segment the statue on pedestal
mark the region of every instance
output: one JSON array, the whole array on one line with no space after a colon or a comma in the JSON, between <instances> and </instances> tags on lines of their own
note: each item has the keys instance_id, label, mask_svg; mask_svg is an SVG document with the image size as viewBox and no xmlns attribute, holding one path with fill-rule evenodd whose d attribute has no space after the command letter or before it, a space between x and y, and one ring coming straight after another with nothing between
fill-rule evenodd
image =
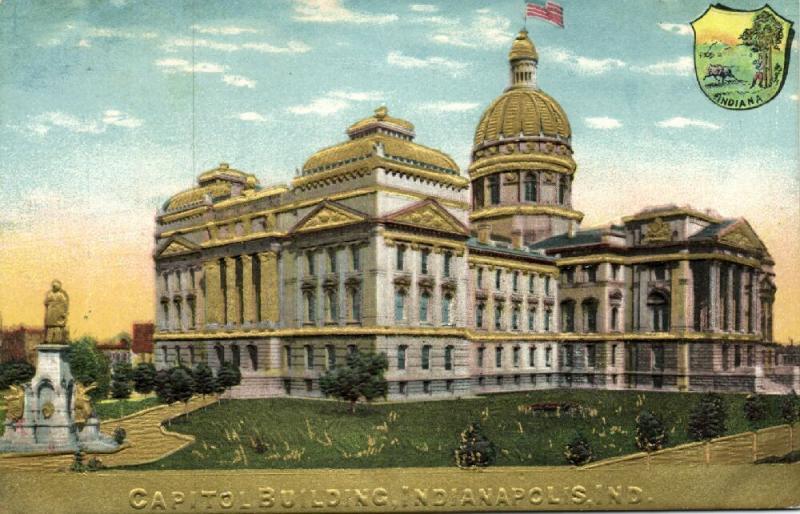
<instances>
[{"instance_id":1,"label":"statue on pedestal","mask_svg":"<svg viewBox=\"0 0 800 514\"><path fill-rule=\"evenodd\" d=\"M67 293L62 288L60 280L54 280L51 285L51 289L47 294L44 303L46 309L44 326L45 328L45 335L44 342L47 344L66 344L69 338L67 326L67 320L69 304L69 298Z\"/></svg>"}]
</instances>

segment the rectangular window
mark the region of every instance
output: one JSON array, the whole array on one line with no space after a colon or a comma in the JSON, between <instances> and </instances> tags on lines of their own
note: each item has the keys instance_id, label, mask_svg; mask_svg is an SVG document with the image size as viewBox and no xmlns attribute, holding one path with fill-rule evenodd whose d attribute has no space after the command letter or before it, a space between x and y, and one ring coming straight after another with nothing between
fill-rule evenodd
<instances>
[{"instance_id":1,"label":"rectangular window","mask_svg":"<svg viewBox=\"0 0 800 514\"><path fill-rule=\"evenodd\" d=\"M552 347L548 346L545 350L545 366L548 367L552 367Z\"/></svg>"},{"instance_id":2,"label":"rectangular window","mask_svg":"<svg viewBox=\"0 0 800 514\"><path fill-rule=\"evenodd\" d=\"M586 277L586 281L592 283L597 282L597 266L593 265L583 267Z\"/></svg>"},{"instance_id":3,"label":"rectangular window","mask_svg":"<svg viewBox=\"0 0 800 514\"><path fill-rule=\"evenodd\" d=\"M653 273L655 280L657 280L661 281L666 280L666 266L664 265L656 265L653 269Z\"/></svg>"},{"instance_id":4,"label":"rectangular window","mask_svg":"<svg viewBox=\"0 0 800 514\"><path fill-rule=\"evenodd\" d=\"M337 273L337 257L335 249L328 249L328 273Z\"/></svg>"},{"instance_id":5,"label":"rectangular window","mask_svg":"<svg viewBox=\"0 0 800 514\"><path fill-rule=\"evenodd\" d=\"M545 276L544 281L544 294L548 296L552 295L551 294L551 277L549 276Z\"/></svg>"},{"instance_id":6,"label":"rectangular window","mask_svg":"<svg viewBox=\"0 0 800 514\"><path fill-rule=\"evenodd\" d=\"M477 365L479 368L483 368L484 366L485 351L485 347L480 347L478 348L477 361Z\"/></svg>"},{"instance_id":7,"label":"rectangular window","mask_svg":"<svg viewBox=\"0 0 800 514\"><path fill-rule=\"evenodd\" d=\"M397 370L406 370L406 361L407 345L402 345L398 347L397 356Z\"/></svg>"},{"instance_id":8,"label":"rectangular window","mask_svg":"<svg viewBox=\"0 0 800 514\"><path fill-rule=\"evenodd\" d=\"M477 285L478 289L483 289L483 271L484 271L482 267L478 267L477 272Z\"/></svg>"},{"instance_id":9,"label":"rectangular window","mask_svg":"<svg viewBox=\"0 0 800 514\"><path fill-rule=\"evenodd\" d=\"M737 344L734 348L734 367L738 368L742 365L742 361L741 346Z\"/></svg>"},{"instance_id":10,"label":"rectangular window","mask_svg":"<svg viewBox=\"0 0 800 514\"><path fill-rule=\"evenodd\" d=\"M396 270L404 270L405 250L405 246L399 244L396 249Z\"/></svg>"},{"instance_id":11,"label":"rectangular window","mask_svg":"<svg viewBox=\"0 0 800 514\"><path fill-rule=\"evenodd\" d=\"M351 250L351 262L353 271L361 271L361 264L360 259L361 249L357 246L352 246L350 250Z\"/></svg>"},{"instance_id":12,"label":"rectangular window","mask_svg":"<svg viewBox=\"0 0 800 514\"><path fill-rule=\"evenodd\" d=\"M307 252L306 256L307 272L309 276L314 276L315 274L315 263L314 256L313 252Z\"/></svg>"},{"instance_id":13,"label":"rectangular window","mask_svg":"<svg viewBox=\"0 0 800 514\"><path fill-rule=\"evenodd\" d=\"M327 369L335 369L336 365L336 358L335 347L332 345L326 345L326 359Z\"/></svg>"},{"instance_id":14,"label":"rectangular window","mask_svg":"<svg viewBox=\"0 0 800 514\"><path fill-rule=\"evenodd\" d=\"M589 345L586 347L587 353L587 367L594 368L596 365L596 345Z\"/></svg>"},{"instance_id":15,"label":"rectangular window","mask_svg":"<svg viewBox=\"0 0 800 514\"><path fill-rule=\"evenodd\" d=\"M515 293L516 292L518 291L519 273L520 272L514 271L512 275L512 289Z\"/></svg>"},{"instance_id":16,"label":"rectangular window","mask_svg":"<svg viewBox=\"0 0 800 514\"><path fill-rule=\"evenodd\" d=\"M446 294L442 299L442 303L441 322L443 325L447 325L451 324L451 318L452 296Z\"/></svg>"},{"instance_id":17,"label":"rectangular window","mask_svg":"<svg viewBox=\"0 0 800 514\"><path fill-rule=\"evenodd\" d=\"M428 311L430 298L430 294L428 292L424 292L420 295L419 310L419 322L428 322Z\"/></svg>"},{"instance_id":18,"label":"rectangular window","mask_svg":"<svg viewBox=\"0 0 800 514\"><path fill-rule=\"evenodd\" d=\"M347 345L347 354L349 355L353 355L357 350L357 345L353 344L349 344L351 345Z\"/></svg>"},{"instance_id":19,"label":"rectangular window","mask_svg":"<svg viewBox=\"0 0 800 514\"><path fill-rule=\"evenodd\" d=\"M494 325L496 330L500 330L502 327L502 321L503 309L501 304L495 305L494 320Z\"/></svg>"},{"instance_id":20,"label":"rectangular window","mask_svg":"<svg viewBox=\"0 0 800 514\"><path fill-rule=\"evenodd\" d=\"M535 331L536 323L536 309L530 309L528 315L528 330L531 331Z\"/></svg>"},{"instance_id":21,"label":"rectangular window","mask_svg":"<svg viewBox=\"0 0 800 514\"><path fill-rule=\"evenodd\" d=\"M499 368L502 367L502 356L503 350L502 346L497 346L495 349L495 367Z\"/></svg>"},{"instance_id":22,"label":"rectangular window","mask_svg":"<svg viewBox=\"0 0 800 514\"><path fill-rule=\"evenodd\" d=\"M552 311L548 309L548 310L545 311L544 324L544 331L548 333L551 329L552 323Z\"/></svg>"},{"instance_id":23,"label":"rectangular window","mask_svg":"<svg viewBox=\"0 0 800 514\"><path fill-rule=\"evenodd\" d=\"M289 368L291 368L292 362L292 357L291 346L285 344L284 349L284 367Z\"/></svg>"},{"instance_id":24,"label":"rectangular window","mask_svg":"<svg viewBox=\"0 0 800 514\"><path fill-rule=\"evenodd\" d=\"M428 267L429 262L430 250L428 249L422 249L420 253L420 259L421 257L420 266L420 272L423 274L429 274L429 265Z\"/></svg>"},{"instance_id":25,"label":"rectangular window","mask_svg":"<svg viewBox=\"0 0 800 514\"><path fill-rule=\"evenodd\" d=\"M430 361L431 345L422 345L421 362L421 369L426 370L430 370Z\"/></svg>"},{"instance_id":26,"label":"rectangular window","mask_svg":"<svg viewBox=\"0 0 800 514\"><path fill-rule=\"evenodd\" d=\"M306 345L305 348L306 365L306 369L313 370L315 365L313 347L310 345Z\"/></svg>"},{"instance_id":27,"label":"rectangular window","mask_svg":"<svg viewBox=\"0 0 800 514\"><path fill-rule=\"evenodd\" d=\"M423 381L423 392L426 394L431 394L431 382L429 381Z\"/></svg>"},{"instance_id":28,"label":"rectangular window","mask_svg":"<svg viewBox=\"0 0 800 514\"><path fill-rule=\"evenodd\" d=\"M445 353L444 358L445 356L444 368L449 371L453 369L453 350L454 350L453 346L447 346L445 349Z\"/></svg>"},{"instance_id":29,"label":"rectangular window","mask_svg":"<svg viewBox=\"0 0 800 514\"><path fill-rule=\"evenodd\" d=\"M574 268L570 267L569 268L565 268L565 283L570 284L574 283Z\"/></svg>"},{"instance_id":30,"label":"rectangular window","mask_svg":"<svg viewBox=\"0 0 800 514\"><path fill-rule=\"evenodd\" d=\"M404 290L397 290L395 293L395 321L401 321L405 319L405 302L406 296Z\"/></svg>"},{"instance_id":31,"label":"rectangular window","mask_svg":"<svg viewBox=\"0 0 800 514\"><path fill-rule=\"evenodd\" d=\"M361 321L361 294L359 289L353 289L350 291L351 301L351 319L354 321Z\"/></svg>"},{"instance_id":32,"label":"rectangular window","mask_svg":"<svg viewBox=\"0 0 800 514\"><path fill-rule=\"evenodd\" d=\"M484 324L485 304L481 303L478 303L476 311L476 324L477 328L482 328Z\"/></svg>"},{"instance_id":33,"label":"rectangular window","mask_svg":"<svg viewBox=\"0 0 800 514\"><path fill-rule=\"evenodd\" d=\"M535 367L536 365L536 347L534 346L530 346L529 349L529 358L528 362L530 367Z\"/></svg>"},{"instance_id":34,"label":"rectangular window","mask_svg":"<svg viewBox=\"0 0 800 514\"><path fill-rule=\"evenodd\" d=\"M514 346L512 352L512 358L513 366L515 367L519 367L520 365L520 347L518 346Z\"/></svg>"},{"instance_id":35,"label":"rectangular window","mask_svg":"<svg viewBox=\"0 0 800 514\"><path fill-rule=\"evenodd\" d=\"M613 264L611 265L612 275L612 279L615 280L619 280L620 278L620 271L621 267L620 264Z\"/></svg>"},{"instance_id":36,"label":"rectangular window","mask_svg":"<svg viewBox=\"0 0 800 514\"><path fill-rule=\"evenodd\" d=\"M529 275L528 284L528 290L529 294L534 294L535 290L535 277L534 273Z\"/></svg>"},{"instance_id":37,"label":"rectangular window","mask_svg":"<svg viewBox=\"0 0 800 514\"><path fill-rule=\"evenodd\" d=\"M519 307L515 306L512 310L512 330L517 330L519 329L519 325L520 311Z\"/></svg>"},{"instance_id":38,"label":"rectangular window","mask_svg":"<svg viewBox=\"0 0 800 514\"><path fill-rule=\"evenodd\" d=\"M616 366L617 354L617 349L618 345L614 343L611 347L611 366Z\"/></svg>"},{"instance_id":39,"label":"rectangular window","mask_svg":"<svg viewBox=\"0 0 800 514\"><path fill-rule=\"evenodd\" d=\"M574 367L574 347L571 345L566 345L564 348L564 363L566 367Z\"/></svg>"},{"instance_id":40,"label":"rectangular window","mask_svg":"<svg viewBox=\"0 0 800 514\"><path fill-rule=\"evenodd\" d=\"M655 370L664 370L664 349L663 345L655 345L653 348L653 366Z\"/></svg>"},{"instance_id":41,"label":"rectangular window","mask_svg":"<svg viewBox=\"0 0 800 514\"><path fill-rule=\"evenodd\" d=\"M452 252L446 250L443 257L443 277L450 277L451 273Z\"/></svg>"},{"instance_id":42,"label":"rectangular window","mask_svg":"<svg viewBox=\"0 0 800 514\"><path fill-rule=\"evenodd\" d=\"M499 269L495 271L495 287L496 291L501 289L501 285L502 273Z\"/></svg>"}]
</instances>

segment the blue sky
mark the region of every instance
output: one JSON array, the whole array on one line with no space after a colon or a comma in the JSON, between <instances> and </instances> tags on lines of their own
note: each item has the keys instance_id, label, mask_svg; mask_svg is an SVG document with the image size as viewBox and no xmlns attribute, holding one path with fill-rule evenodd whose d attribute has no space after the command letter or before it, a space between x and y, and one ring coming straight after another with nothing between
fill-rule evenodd
<instances>
[{"instance_id":1,"label":"blue sky","mask_svg":"<svg viewBox=\"0 0 800 514\"><path fill-rule=\"evenodd\" d=\"M73 254L79 263L148 271L154 210L171 194L193 184L196 174L222 161L257 174L263 184L288 181L313 150L344 140L344 128L382 104L417 126L417 141L447 151L466 170L473 131L482 111L507 85L507 54L512 38L522 25L523 1L416 2L335 0L259 1L189 1L77 0L54 3L0 0L0 202L0 244ZM558 100L571 118L577 170L575 206L587 213L586 225L605 222L653 203L691 203L733 216L747 216L784 258L800 253L798 163L798 58L796 37L788 79L782 93L765 107L743 112L726 111L712 104L698 88L693 70L691 21L706 10L708 1L563 0L565 29L532 19L527 24L540 55L539 85ZM99 258L97 242L125 249L114 265ZM785 17L798 22L797 1L774 1L770 5ZM29 276L38 280L54 266L32 261ZM731 1L725 5L742 9L761 8L762 2ZM787 268L785 281L800 292L800 279Z\"/></svg>"}]
</instances>

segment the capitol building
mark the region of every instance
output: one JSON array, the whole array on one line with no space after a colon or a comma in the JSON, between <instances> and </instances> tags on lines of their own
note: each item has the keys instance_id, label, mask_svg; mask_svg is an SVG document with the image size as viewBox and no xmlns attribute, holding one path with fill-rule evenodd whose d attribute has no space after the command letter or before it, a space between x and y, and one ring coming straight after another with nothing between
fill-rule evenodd
<instances>
[{"instance_id":1,"label":"capitol building","mask_svg":"<svg viewBox=\"0 0 800 514\"><path fill-rule=\"evenodd\" d=\"M774 260L746 219L723 218L712 212L674 205L648 208L603 227L584 229L572 188L576 175L569 118L558 102L537 86L537 51L524 29L516 36L509 54L509 87L486 108L475 129L470 165L465 174L447 154L417 142L414 125L382 107L346 129L347 140L311 154L290 184L262 188L255 176L224 163L198 176L196 186L172 196L157 214L155 240L156 308L155 361L158 368L230 361L241 368L243 382L232 391L233 397L320 396L319 380L328 368L344 365L348 352L360 350L386 353L390 399L446 398L484 393L570 387L635 390L784 392L800 388L799 368L779 363L779 346L773 342Z\"/></svg>"}]
</instances>

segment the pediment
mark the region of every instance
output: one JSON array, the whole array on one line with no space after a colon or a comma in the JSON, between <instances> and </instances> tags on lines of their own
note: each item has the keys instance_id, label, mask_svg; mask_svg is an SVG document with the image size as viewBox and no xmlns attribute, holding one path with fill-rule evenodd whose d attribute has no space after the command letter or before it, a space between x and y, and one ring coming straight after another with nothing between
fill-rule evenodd
<instances>
[{"instance_id":1,"label":"pediment","mask_svg":"<svg viewBox=\"0 0 800 514\"><path fill-rule=\"evenodd\" d=\"M721 243L747 250L756 250L767 251L763 243L749 224L745 220L741 220L729 227L719 234L718 239Z\"/></svg>"},{"instance_id":2,"label":"pediment","mask_svg":"<svg viewBox=\"0 0 800 514\"><path fill-rule=\"evenodd\" d=\"M165 257L191 253L197 251L200 247L187 239L180 237L176 237L170 239L164 243L160 250L156 252L156 257Z\"/></svg>"},{"instance_id":3,"label":"pediment","mask_svg":"<svg viewBox=\"0 0 800 514\"><path fill-rule=\"evenodd\" d=\"M294 226L291 232L296 233L300 233L334 228L361 222L367 219L367 215L333 202L325 201L314 209Z\"/></svg>"},{"instance_id":4,"label":"pediment","mask_svg":"<svg viewBox=\"0 0 800 514\"><path fill-rule=\"evenodd\" d=\"M450 233L455 233L463 235L468 235L468 230L464 225L437 202L431 199L428 199L413 205L402 210L387 216L387 221L395 222L422 228Z\"/></svg>"}]
</instances>

